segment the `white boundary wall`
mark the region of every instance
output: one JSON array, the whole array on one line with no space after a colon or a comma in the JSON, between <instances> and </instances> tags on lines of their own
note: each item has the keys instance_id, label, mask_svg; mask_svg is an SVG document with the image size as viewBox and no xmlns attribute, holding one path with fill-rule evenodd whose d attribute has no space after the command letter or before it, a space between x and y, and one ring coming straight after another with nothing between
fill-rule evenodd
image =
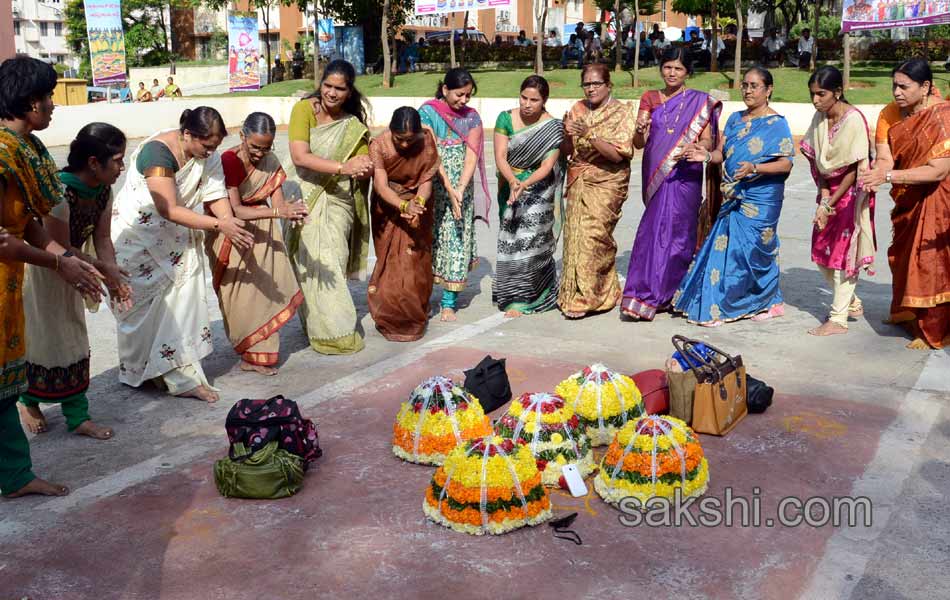
<instances>
[{"instance_id":1,"label":"white boundary wall","mask_svg":"<svg viewBox=\"0 0 950 600\"><path fill-rule=\"evenodd\" d=\"M268 112L280 126L288 123L292 107L299 99L295 97L276 97L245 96L241 97L194 97L140 104L95 103L85 105L56 107L50 128L36 134L49 146L68 145L81 127L90 122L101 121L110 123L122 129L130 139L147 137L159 130L177 127L181 110L204 105L212 106L220 112L229 128L238 127L249 113L256 111ZM400 106L420 106L429 98L421 97L369 97L371 108L371 126L386 127L393 112ZM787 118L793 135L799 136L804 134L814 114L812 104L788 103L776 103L771 106ZM517 106L516 98L476 98L469 104L480 113L486 127L492 127L501 112ZM575 101L568 99L550 99L547 106L550 113L556 117L561 117ZM873 128L883 105L858 105ZM725 102L720 126L724 125L726 116L745 107L741 102Z\"/></svg>"}]
</instances>

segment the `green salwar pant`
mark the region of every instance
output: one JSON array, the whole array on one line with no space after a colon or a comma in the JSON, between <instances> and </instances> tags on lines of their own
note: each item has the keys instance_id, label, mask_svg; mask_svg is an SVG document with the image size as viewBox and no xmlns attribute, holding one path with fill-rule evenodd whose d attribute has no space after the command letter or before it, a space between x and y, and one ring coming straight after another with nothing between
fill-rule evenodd
<instances>
[{"instance_id":1,"label":"green salwar pant","mask_svg":"<svg viewBox=\"0 0 950 600\"><path fill-rule=\"evenodd\" d=\"M0 409L0 494L6 495L16 492L36 478L32 471L29 442L21 426L16 404L12 399L0 400L0 404L6 404L5 408Z\"/></svg>"},{"instance_id":2,"label":"green salwar pant","mask_svg":"<svg viewBox=\"0 0 950 600\"><path fill-rule=\"evenodd\" d=\"M19 401L24 405L30 407L39 407L40 403L55 404L60 404L69 431L73 431L84 422L90 420L88 409L88 400L84 391L67 397L55 399L37 397L27 393L22 394Z\"/></svg>"}]
</instances>

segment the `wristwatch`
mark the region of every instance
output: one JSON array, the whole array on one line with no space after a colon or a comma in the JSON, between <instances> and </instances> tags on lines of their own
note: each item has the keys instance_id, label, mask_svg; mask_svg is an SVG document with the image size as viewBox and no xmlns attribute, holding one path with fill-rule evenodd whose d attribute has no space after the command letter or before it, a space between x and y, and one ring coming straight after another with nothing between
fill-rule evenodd
<instances>
[{"instance_id":1,"label":"wristwatch","mask_svg":"<svg viewBox=\"0 0 950 600\"><path fill-rule=\"evenodd\" d=\"M888 184L892 183L892 178L893 174L891 171L887 171L885 175L885 180Z\"/></svg>"}]
</instances>

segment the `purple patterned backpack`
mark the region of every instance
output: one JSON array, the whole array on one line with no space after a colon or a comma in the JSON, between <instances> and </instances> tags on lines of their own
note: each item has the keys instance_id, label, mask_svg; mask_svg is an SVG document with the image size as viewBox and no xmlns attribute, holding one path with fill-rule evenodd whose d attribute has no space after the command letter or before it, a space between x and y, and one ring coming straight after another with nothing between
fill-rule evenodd
<instances>
[{"instance_id":1,"label":"purple patterned backpack","mask_svg":"<svg viewBox=\"0 0 950 600\"><path fill-rule=\"evenodd\" d=\"M249 456L273 440L278 441L278 447L302 458L306 466L323 454L319 446L317 430L311 420L303 418L296 402L279 395L266 400L258 399L242 399L231 408L226 419L226 429L231 447L228 454L232 460L240 460ZM234 450L234 443L242 443L251 453L243 457L235 457Z\"/></svg>"}]
</instances>

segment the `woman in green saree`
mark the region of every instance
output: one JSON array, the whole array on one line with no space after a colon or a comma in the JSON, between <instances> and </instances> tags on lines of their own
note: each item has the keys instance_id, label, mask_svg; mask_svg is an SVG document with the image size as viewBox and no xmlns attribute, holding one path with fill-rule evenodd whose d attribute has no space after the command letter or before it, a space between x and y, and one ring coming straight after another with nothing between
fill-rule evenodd
<instances>
[{"instance_id":1,"label":"woman in green saree","mask_svg":"<svg viewBox=\"0 0 950 600\"><path fill-rule=\"evenodd\" d=\"M345 60L334 60L326 66L318 91L294 105L288 130L291 161L285 191L287 199L302 198L309 211L309 217L301 227L286 226L285 238L292 265L304 297L299 313L312 348L321 354L345 354L357 352L365 346L362 337L356 329L357 313L347 286L347 278L365 275L369 239L368 178L372 172L372 163L368 155L369 132L366 126L363 97L355 87L355 69Z\"/></svg>"}]
</instances>

